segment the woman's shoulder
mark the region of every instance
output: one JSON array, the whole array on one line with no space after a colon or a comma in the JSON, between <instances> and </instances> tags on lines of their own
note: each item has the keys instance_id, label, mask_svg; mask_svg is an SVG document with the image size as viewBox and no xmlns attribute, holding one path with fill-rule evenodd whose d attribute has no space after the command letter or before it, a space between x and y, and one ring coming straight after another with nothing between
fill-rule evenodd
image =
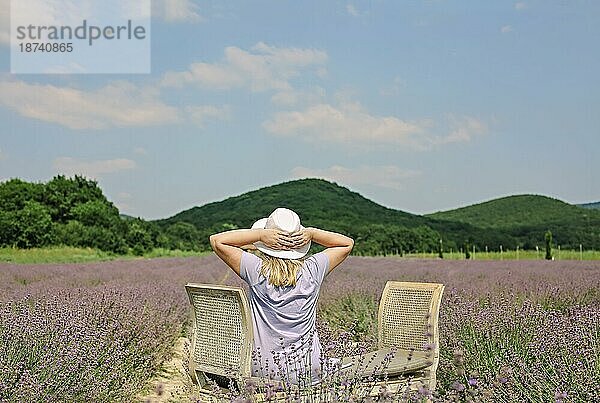
<instances>
[{"instance_id":1,"label":"woman's shoulder","mask_svg":"<svg viewBox=\"0 0 600 403\"><path fill-rule=\"evenodd\" d=\"M321 280L323 279L327 271L328 265L328 258L326 254L322 251L308 257L303 261L305 262L304 266L308 269L312 276Z\"/></svg>"},{"instance_id":2,"label":"woman's shoulder","mask_svg":"<svg viewBox=\"0 0 600 403\"><path fill-rule=\"evenodd\" d=\"M259 281L259 270L262 264L262 259L254 254L243 250L240 263L240 277L244 280L251 285Z\"/></svg>"},{"instance_id":3,"label":"woman's shoulder","mask_svg":"<svg viewBox=\"0 0 600 403\"><path fill-rule=\"evenodd\" d=\"M310 260L314 262L319 263L325 260L325 261L328 259L326 254L325 251L321 251L321 252L316 253L309 256L305 258L305 261Z\"/></svg>"}]
</instances>

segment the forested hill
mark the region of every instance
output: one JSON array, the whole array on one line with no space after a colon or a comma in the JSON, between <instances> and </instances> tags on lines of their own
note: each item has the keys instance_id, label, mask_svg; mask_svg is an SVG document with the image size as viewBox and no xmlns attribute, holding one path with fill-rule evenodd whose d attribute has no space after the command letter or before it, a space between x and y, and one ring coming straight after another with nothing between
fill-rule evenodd
<instances>
[{"instance_id":1,"label":"forested hill","mask_svg":"<svg viewBox=\"0 0 600 403\"><path fill-rule=\"evenodd\" d=\"M486 246L496 250L501 243L506 248L514 249L517 245L522 248L530 249L543 244L546 230L552 231L556 241L566 248L576 248L581 243L590 248L600 248L600 212L585 209L543 196L529 195L513 196L450 211L421 216L384 207L344 187L319 179L302 179L274 185L181 212L175 216L155 222L164 228L183 223L190 224L200 232L200 242L204 242L208 234L232 228L249 228L256 219L268 216L276 207L288 207L298 212L304 225L321 227L346 233L357 239L358 252L371 253L390 253L419 250L437 250L440 238L444 240L445 247L457 249L469 244L482 249Z\"/></svg>"},{"instance_id":2,"label":"forested hill","mask_svg":"<svg viewBox=\"0 0 600 403\"><path fill-rule=\"evenodd\" d=\"M587 209L545 196L535 195L518 195L501 198L470 206L448 211L429 214L428 217L455 222L461 222L484 228L489 228L506 231L511 235L523 241L525 248L532 247L526 241L542 231L549 230L553 232L557 242L568 247L577 247L580 243L589 247L598 247L600 243L600 210Z\"/></svg>"},{"instance_id":3,"label":"forested hill","mask_svg":"<svg viewBox=\"0 0 600 403\"><path fill-rule=\"evenodd\" d=\"M568 204L559 200L539 195L518 195L500 198L485 202L444 212L439 212L427 215L429 217L452 221L456 221L468 223L481 227L502 228L511 228L516 226L531 225L566 219L577 220L589 212L576 206Z\"/></svg>"},{"instance_id":4,"label":"forested hill","mask_svg":"<svg viewBox=\"0 0 600 403\"><path fill-rule=\"evenodd\" d=\"M157 223L163 227L179 222L190 223L206 234L230 228L249 228L256 219L268 216L276 207L285 207L295 210L300 216L304 225L320 227L343 232L356 238L359 252L370 253L392 253L419 250L436 250L439 246L439 239L443 238L448 248L452 247L456 250L470 238L477 239L490 245L513 240L501 231L482 230L469 224L449 222L412 214L384 207L348 189L321 179L303 179L278 184L253 191L221 201L190 209Z\"/></svg>"},{"instance_id":5,"label":"forested hill","mask_svg":"<svg viewBox=\"0 0 600 403\"><path fill-rule=\"evenodd\" d=\"M256 219L266 217L277 207L286 207L298 212L304 225L315 226L342 225L350 228L367 223L387 223L413 227L427 224L430 220L420 216L384 207L348 189L321 179L302 179L283 183L263 188L220 201L189 209L167 219L157 222L167 224L179 221L189 222L200 228L210 227L218 223L229 223L241 228L249 228Z\"/></svg>"},{"instance_id":6,"label":"forested hill","mask_svg":"<svg viewBox=\"0 0 600 403\"><path fill-rule=\"evenodd\" d=\"M590 203L578 204L577 206L588 209L600 209L600 202L592 202L594 203Z\"/></svg>"},{"instance_id":7,"label":"forested hill","mask_svg":"<svg viewBox=\"0 0 600 403\"><path fill-rule=\"evenodd\" d=\"M69 178L59 175L46 183L30 183L16 178L0 183L0 247L6 246L26 248L59 245L91 247L113 252L142 254L154 248L189 250L210 250L208 239L210 234L233 228L249 228L256 219L268 216L276 207L288 207L298 212L304 225L319 227L348 234L356 240L354 253L369 255L424 251L439 251L441 239L445 250L498 249L501 244L506 249L531 249L543 244L546 231L552 231L556 245L568 248L600 249L600 210L586 209L542 196L512 196L460 209L421 216L384 207L344 187L320 179L305 179L282 183L184 211L170 218L151 222L123 215L103 194L95 181L79 176Z\"/></svg>"}]
</instances>

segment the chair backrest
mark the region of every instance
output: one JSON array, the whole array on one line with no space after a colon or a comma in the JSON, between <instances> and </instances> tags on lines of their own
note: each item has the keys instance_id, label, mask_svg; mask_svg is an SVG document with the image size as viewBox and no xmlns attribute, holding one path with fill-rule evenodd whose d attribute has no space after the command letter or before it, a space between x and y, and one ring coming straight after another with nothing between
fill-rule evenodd
<instances>
[{"instance_id":1,"label":"chair backrest","mask_svg":"<svg viewBox=\"0 0 600 403\"><path fill-rule=\"evenodd\" d=\"M438 322L441 298L444 288L444 284L430 283L402 282L388 281L382 294L378 314L378 348L395 347L402 350L431 351L432 364L431 369L430 389L435 388L435 374L439 361L439 337Z\"/></svg>"},{"instance_id":2,"label":"chair backrest","mask_svg":"<svg viewBox=\"0 0 600 403\"><path fill-rule=\"evenodd\" d=\"M253 345L252 323L248 303L243 289L238 287L190 283L185 286L194 312L194 323L190 359L190 370L196 381L200 386L204 386L210 378L220 384L226 383L234 374L238 374L242 377L249 377L251 373L251 356Z\"/></svg>"}]
</instances>

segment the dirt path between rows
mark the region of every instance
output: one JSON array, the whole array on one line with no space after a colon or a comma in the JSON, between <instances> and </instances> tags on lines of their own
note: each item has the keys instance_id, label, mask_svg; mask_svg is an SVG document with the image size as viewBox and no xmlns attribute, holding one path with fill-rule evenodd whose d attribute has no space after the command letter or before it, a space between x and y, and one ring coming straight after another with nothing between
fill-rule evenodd
<instances>
[{"instance_id":1,"label":"dirt path between rows","mask_svg":"<svg viewBox=\"0 0 600 403\"><path fill-rule=\"evenodd\" d=\"M181 336L176 342L171 359L164 364L163 368L157 376L152 379L150 383L151 393L141 395L136 401L146 403L162 403L185 402L191 402L189 395L189 386L191 381L188 376L185 362L186 352L189 347L189 339Z\"/></svg>"},{"instance_id":2,"label":"dirt path between rows","mask_svg":"<svg viewBox=\"0 0 600 403\"><path fill-rule=\"evenodd\" d=\"M189 355L190 342L189 338L181 337L176 342L171 359L163 364L163 368L158 375L151 380L150 387L151 392L147 394L142 394L137 401L144 403L164 403L187 402L195 402L190 396L193 394L190 386L192 382L189 376L186 366L186 356ZM230 278L231 271L227 270L217 283L223 284Z\"/></svg>"}]
</instances>

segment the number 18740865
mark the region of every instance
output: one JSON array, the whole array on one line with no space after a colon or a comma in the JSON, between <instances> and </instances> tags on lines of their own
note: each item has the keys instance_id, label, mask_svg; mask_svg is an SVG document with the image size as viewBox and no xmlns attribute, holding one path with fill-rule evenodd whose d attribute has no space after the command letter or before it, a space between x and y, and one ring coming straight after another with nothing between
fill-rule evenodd
<instances>
[{"instance_id":1,"label":"number 18740865","mask_svg":"<svg viewBox=\"0 0 600 403\"><path fill-rule=\"evenodd\" d=\"M22 53L39 52L65 53L73 52L73 43L61 43L39 42L28 42L26 43L19 43L19 48Z\"/></svg>"}]
</instances>

